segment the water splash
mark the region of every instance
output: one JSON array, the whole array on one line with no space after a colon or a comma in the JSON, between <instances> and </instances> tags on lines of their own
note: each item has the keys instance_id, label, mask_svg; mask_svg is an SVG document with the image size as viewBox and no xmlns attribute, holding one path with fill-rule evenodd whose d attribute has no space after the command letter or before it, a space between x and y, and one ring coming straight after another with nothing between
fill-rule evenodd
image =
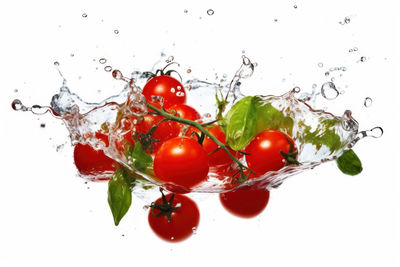
<instances>
[{"instance_id":1,"label":"water splash","mask_svg":"<svg viewBox=\"0 0 400 267\"><path fill-rule=\"evenodd\" d=\"M36 114L43 114L50 111L57 118L62 119L68 130L73 144L80 143L89 144L96 149L102 149L110 157L136 174L146 179L148 185L160 185L156 178L150 174L139 172L132 167L133 160L117 149L116 144L122 139L124 134L134 130L135 121L127 127L125 122L133 116L137 122L147 111L144 97L141 93L141 88L138 84L145 84L151 72L133 72L130 78L125 77L119 70L115 69L111 74L115 79L124 82L125 88L118 94L110 97L99 103L89 103L84 101L77 95L71 92L65 83L60 89L59 93L53 96L51 102L51 107L44 107L36 105L29 107L24 106L20 100L16 99L10 104L14 110L25 111L30 111ZM377 128L383 130L379 127L366 131L358 132L358 123L352 116L351 111L345 111L341 117L319 110L311 108L310 104L318 94L330 98L328 90L337 90L333 83L328 82L327 88L318 93L317 86L313 86L313 93L306 97L303 93L298 99L295 95L300 93L300 87L295 87L287 93L280 96L259 96L265 104L270 104L284 115L290 117L293 121L293 129L291 135L299 152L298 160L302 164L296 167L288 166L276 172L270 172L246 182L242 186L254 183L262 187L273 188L280 184L287 178L296 174L313 168L327 161L333 160L341 154L347 148L352 146L362 138L366 136L378 137ZM241 65L231 79L224 78L225 83L213 83L196 79L189 80L184 85L186 89L190 86L194 101L186 103L196 107L202 106L208 113L202 112L204 121L211 121L215 119L209 110L216 110L216 103L209 99L215 99L215 93L219 91L226 95L230 105L245 96L240 92L241 80L252 77L256 64L252 63L249 58L243 56ZM223 192L232 189L231 175L222 175L210 170L207 181L192 190L198 192ZM323 144L315 144L307 141L308 135L317 133L322 134L328 130L338 136L340 145L333 150ZM109 141L107 146L95 136L97 132L102 132L107 134ZM98 61L104 65L107 61L103 58ZM173 88L178 92L183 92L177 88ZM202 97L195 96L202 93ZM139 193L144 196L144 192Z\"/></svg>"}]
</instances>

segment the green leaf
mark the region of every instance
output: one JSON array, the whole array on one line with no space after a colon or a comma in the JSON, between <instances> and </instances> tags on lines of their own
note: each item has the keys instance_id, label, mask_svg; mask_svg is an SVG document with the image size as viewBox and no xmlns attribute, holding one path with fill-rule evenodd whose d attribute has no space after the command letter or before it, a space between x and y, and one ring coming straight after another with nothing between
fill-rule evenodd
<instances>
[{"instance_id":1,"label":"green leaf","mask_svg":"<svg viewBox=\"0 0 400 267\"><path fill-rule=\"evenodd\" d=\"M350 175L356 175L362 172L362 164L360 160L356 154L352 149L346 151L336 160L338 168L345 174Z\"/></svg>"},{"instance_id":2,"label":"green leaf","mask_svg":"<svg viewBox=\"0 0 400 267\"><path fill-rule=\"evenodd\" d=\"M129 209L131 204L132 196L131 188L132 186L132 180L127 171L123 169L118 169L114 174L109 181L108 186L108 203L111 209L114 220L116 227Z\"/></svg>"},{"instance_id":3,"label":"green leaf","mask_svg":"<svg viewBox=\"0 0 400 267\"><path fill-rule=\"evenodd\" d=\"M146 171L146 169L152 165L153 161L152 157L144 151L140 142L135 142L135 144L131 155L135 160L133 166L136 169L142 172Z\"/></svg>"},{"instance_id":4,"label":"green leaf","mask_svg":"<svg viewBox=\"0 0 400 267\"><path fill-rule=\"evenodd\" d=\"M264 102L263 99L258 96L247 96L238 101L228 112L222 121L221 125L226 135L226 141L233 150L240 150L246 147L255 136L266 129L278 130L282 130L286 132L290 135L292 134L293 124L293 119L283 114L282 112L273 107L271 103Z\"/></svg>"},{"instance_id":5,"label":"green leaf","mask_svg":"<svg viewBox=\"0 0 400 267\"><path fill-rule=\"evenodd\" d=\"M311 131L311 126L305 125L302 121L299 125L300 127L304 127L303 136L300 140L305 143L310 143L314 145L318 151L323 145L329 148L331 153L338 150L343 147L340 137L336 132L333 127L339 122L333 119L328 119L320 122L320 124L315 131Z\"/></svg>"},{"instance_id":6,"label":"green leaf","mask_svg":"<svg viewBox=\"0 0 400 267\"><path fill-rule=\"evenodd\" d=\"M228 112L224 118L223 122L225 130L226 137L226 141L233 150L240 150L244 148L256 134L256 107L255 103L256 99L255 97L248 96L243 98L234 105Z\"/></svg>"}]
</instances>

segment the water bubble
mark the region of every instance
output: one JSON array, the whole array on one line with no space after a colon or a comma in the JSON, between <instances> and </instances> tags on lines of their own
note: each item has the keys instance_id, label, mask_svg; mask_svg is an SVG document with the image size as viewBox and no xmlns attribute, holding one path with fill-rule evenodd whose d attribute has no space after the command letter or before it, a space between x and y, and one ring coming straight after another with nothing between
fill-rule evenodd
<instances>
[{"instance_id":1,"label":"water bubble","mask_svg":"<svg viewBox=\"0 0 400 267\"><path fill-rule=\"evenodd\" d=\"M102 59L99 59L99 63L102 64L104 64L108 61L104 58L100 58Z\"/></svg>"},{"instance_id":2,"label":"water bubble","mask_svg":"<svg viewBox=\"0 0 400 267\"><path fill-rule=\"evenodd\" d=\"M321 92L322 96L326 99L331 100L336 99L339 94L338 90L336 88L335 84L332 82L327 82L323 84L321 88Z\"/></svg>"},{"instance_id":3,"label":"water bubble","mask_svg":"<svg viewBox=\"0 0 400 267\"><path fill-rule=\"evenodd\" d=\"M294 8L297 9L299 7L296 5L294 5Z\"/></svg>"},{"instance_id":4,"label":"water bubble","mask_svg":"<svg viewBox=\"0 0 400 267\"><path fill-rule=\"evenodd\" d=\"M115 69L112 73L113 78L115 78L117 80L121 80L123 77L122 73L120 72L122 71L120 71L116 69L116 71Z\"/></svg>"},{"instance_id":5,"label":"water bubble","mask_svg":"<svg viewBox=\"0 0 400 267\"><path fill-rule=\"evenodd\" d=\"M321 61L319 64L318 62L318 67L322 68L323 67L323 63Z\"/></svg>"},{"instance_id":6,"label":"water bubble","mask_svg":"<svg viewBox=\"0 0 400 267\"><path fill-rule=\"evenodd\" d=\"M372 104L372 99L370 97L366 97L364 101L364 106L366 107L370 107Z\"/></svg>"},{"instance_id":7,"label":"water bubble","mask_svg":"<svg viewBox=\"0 0 400 267\"><path fill-rule=\"evenodd\" d=\"M292 92L297 93L299 93L301 91L300 87L297 86L293 88L292 91Z\"/></svg>"},{"instance_id":8,"label":"water bubble","mask_svg":"<svg viewBox=\"0 0 400 267\"><path fill-rule=\"evenodd\" d=\"M210 9L208 9L207 12L207 14L211 16L212 15L214 14L214 10Z\"/></svg>"},{"instance_id":9,"label":"water bubble","mask_svg":"<svg viewBox=\"0 0 400 267\"><path fill-rule=\"evenodd\" d=\"M166 61L166 63L170 63L173 62L174 58L174 56L169 56Z\"/></svg>"},{"instance_id":10,"label":"water bubble","mask_svg":"<svg viewBox=\"0 0 400 267\"><path fill-rule=\"evenodd\" d=\"M83 18L86 18L87 16L86 12L85 14L84 12L82 15Z\"/></svg>"},{"instance_id":11,"label":"water bubble","mask_svg":"<svg viewBox=\"0 0 400 267\"><path fill-rule=\"evenodd\" d=\"M111 72L112 71L112 67L111 66L107 66L103 69L107 72Z\"/></svg>"},{"instance_id":12,"label":"water bubble","mask_svg":"<svg viewBox=\"0 0 400 267\"><path fill-rule=\"evenodd\" d=\"M60 64L58 61L56 61L52 64L54 64L54 66L58 67Z\"/></svg>"},{"instance_id":13,"label":"water bubble","mask_svg":"<svg viewBox=\"0 0 400 267\"><path fill-rule=\"evenodd\" d=\"M24 108L26 108L19 99L15 99L12 103L11 105L13 109L17 111L20 110L24 110Z\"/></svg>"},{"instance_id":14,"label":"water bubble","mask_svg":"<svg viewBox=\"0 0 400 267\"><path fill-rule=\"evenodd\" d=\"M360 59L361 62L365 62L366 61L366 57L364 56L363 55Z\"/></svg>"},{"instance_id":15,"label":"water bubble","mask_svg":"<svg viewBox=\"0 0 400 267\"><path fill-rule=\"evenodd\" d=\"M46 126L46 124L45 123L41 123L40 126L41 128L45 128Z\"/></svg>"},{"instance_id":16,"label":"water bubble","mask_svg":"<svg viewBox=\"0 0 400 267\"><path fill-rule=\"evenodd\" d=\"M116 34L119 34L119 30L115 29L117 30L114 30L115 35Z\"/></svg>"}]
</instances>

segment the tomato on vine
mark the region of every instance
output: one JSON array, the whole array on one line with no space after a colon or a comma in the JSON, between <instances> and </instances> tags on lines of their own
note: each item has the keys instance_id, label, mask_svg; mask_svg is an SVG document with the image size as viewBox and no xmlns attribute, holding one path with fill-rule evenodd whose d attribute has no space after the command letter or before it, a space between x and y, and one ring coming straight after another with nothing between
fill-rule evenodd
<instances>
[{"instance_id":1,"label":"tomato on vine","mask_svg":"<svg viewBox=\"0 0 400 267\"><path fill-rule=\"evenodd\" d=\"M195 140L188 137L177 137L170 139L163 143L155 155L153 168L156 175L162 182L171 183L184 188L189 189L206 180L209 169L207 154L199 143Z\"/></svg>"},{"instance_id":2,"label":"tomato on vine","mask_svg":"<svg viewBox=\"0 0 400 267\"><path fill-rule=\"evenodd\" d=\"M148 222L151 228L157 236L166 241L171 242L177 242L185 240L192 235L198 226L200 218L200 212L195 202L188 197L178 194L168 194L165 196L162 192L162 197L161 197L151 204L148 216Z\"/></svg>"},{"instance_id":3,"label":"tomato on vine","mask_svg":"<svg viewBox=\"0 0 400 267\"><path fill-rule=\"evenodd\" d=\"M258 188L254 187L244 186L229 192L221 193L219 195L220 201L224 208L232 214L239 217L246 218L251 218L256 216L260 214L264 210L268 203L269 199L269 191L263 188Z\"/></svg>"},{"instance_id":4,"label":"tomato on vine","mask_svg":"<svg viewBox=\"0 0 400 267\"><path fill-rule=\"evenodd\" d=\"M270 171L276 171L289 164L299 164L296 159L297 155L297 150L295 147L294 142L289 136L282 132L274 130L265 130L256 136L245 149L246 155L246 160L248 167L258 175L258 176Z\"/></svg>"}]
</instances>

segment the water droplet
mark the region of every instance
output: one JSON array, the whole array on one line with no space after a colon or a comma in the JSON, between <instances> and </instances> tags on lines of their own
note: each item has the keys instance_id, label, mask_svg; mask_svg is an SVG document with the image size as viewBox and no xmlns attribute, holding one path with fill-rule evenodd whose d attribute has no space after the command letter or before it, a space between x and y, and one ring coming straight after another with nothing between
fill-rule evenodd
<instances>
[{"instance_id":1,"label":"water droplet","mask_svg":"<svg viewBox=\"0 0 400 267\"><path fill-rule=\"evenodd\" d=\"M197 233L197 227L192 227L192 231L194 235L195 234Z\"/></svg>"},{"instance_id":2,"label":"water droplet","mask_svg":"<svg viewBox=\"0 0 400 267\"><path fill-rule=\"evenodd\" d=\"M60 144L62 145L58 145L56 148L56 152L60 152L64 147L64 144Z\"/></svg>"},{"instance_id":3,"label":"water droplet","mask_svg":"<svg viewBox=\"0 0 400 267\"><path fill-rule=\"evenodd\" d=\"M120 72L122 71L120 71L116 69L116 71L115 69L112 73L113 78L115 78L117 80L121 80L123 77L122 73Z\"/></svg>"},{"instance_id":4,"label":"water droplet","mask_svg":"<svg viewBox=\"0 0 400 267\"><path fill-rule=\"evenodd\" d=\"M330 75L330 72L328 71L324 73L326 74L325 75L326 77Z\"/></svg>"},{"instance_id":5,"label":"water droplet","mask_svg":"<svg viewBox=\"0 0 400 267\"><path fill-rule=\"evenodd\" d=\"M277 20L275 17L274 22L278 22L278 18Z\"/></svg>"},{"instance_id":6,"label":"water droplet","mask_svg":"<svg viewBox=\"0 0 400 267\"><path fill-rule=\"evenodd\" d=\"M112 71L112 67L111 66L107 66L103 69L107 72L111 72Z\"/></svg>"},{"instance_id":7,"label":"water droplet","mask_svg":"<svg viewBox=\"0 0 400 267\"><path fill-rule=\"evenodd\" d=\"M99 59L99 63L102 64L104 64L108 61L104 58L100 58L102 59Z\"/></svg>"},{"instance_id":8,"label":"water droplet","mask_svg":"<svg viewBox=\"0 0 400 267\"><path fill-rule=\"evenodd\" d=\"M191 73L191 69L189 67L187 70L187 73Z\"/></svg>"},{"instance_id":9,"label":"water droplet","mask_svg":"<svg viewBox=\"0 0 400 267\"><path fill-rule=\"evenodd\" d=\"M335 81L335 77L332 77L331 80L331 82L334 82Z\"/></svg>"},{"instance_id":10,"label":"water droplet","mask_svg":"<svg viewBox=\"0 0 400 267\"><path fill-rule=\"evenodd\" d=\"M350 18L349 17L345 17L344 22L346 24L350 23Z\"/></svg>"},{"instance_id":11,"label":"water droplet","mask_svg":"<svg viewBox=\"0 0 400 267\"><path fill-rule=\"evenodd\" d=\"M20 110L24 110L24 108L26 108L19 99L15 99L12 103L11 105L13 109L17 111Z\"/></svg>"},{"instance_id":12,"label":"water droplet","mask_svg":"<svg viewBox=\"0 0 400 267\"><path fill-rule=\"evenodd\" d=\"M331 100L336 99L339 94L338 90L336 88L335 84L332 82L327 82L323 84L321 88L321 92L322 96L326 99Z\"/></svg>"},{"instance_id":13,"label":"water droplet","mask_svg":"<svg viewBox=\"0 0 400 267\"><path fill-rule=\"evenodd\" d=\"M170 237L171 240L174 240L174 237Z\"/></svg>"},{"instance_id":14,"label":"water droplet","mask_svg":"<svg viewBox=\"0 0 400 267\"><path fill-rule=\"evenodd\" d=\"M174 56L169 56L166 61L166 63L170 63L173 62L174 58Z\"/></svg>"},{"instance_id":15,"label":"water droplet","mask_svg":"<svg viewBox=\"0 0 400 267\"><path fill-rule=\"evenodd\" d=\"M182 87L178 85L177 88L179 90L183 89L182 88Z\"/></svg>"},{"instance_id":16,"label":"water droplet","mask_svg":"<svg viewBox=\"0 0 400 267\"><path fill-rule=\"evenodd\" d=\"M56 61L52 64L54 64L54 66L58 67L60 64L58 61Z\"/></svg>"},{"instance_id":17,"label":"water droplet","mask_svg":"<svg viewBox=\"0 0 400 267\"><path fill-rule=\"evenodd\" d=\"M184 13L188 13L188 10L186 9L185 8Z\"/></svg>"},{"instance_id":18,"label":"water droplet","mask_svg":"<svg viewBox=\"0 0 400 267\"><path fill-rule=\"evenodd\" d=\"M12 90L16 93L18 92L18 89L16 89Z\"/></svg>"},{"instance_id":19,"label":"water droplet","mask_svg":"<svg viewBox=\"0 0 400 267\"><path fill-rule=\"evenodd\" d=\"M171 93L175 93L175 88L171 88L170 91Z\"/></svg>"},{"instance_id":20,"label":"water droplet","mask_svg":"<svg viewBox=\"0 0 400 267\"><path fill-rule=\"evenodd\" d=\"M323 63L321 61L319 64L318 62L318 67L322 68L323 67Z\"/></svg>"},{"instance_id":21,"label":"water droplet","mask_svg":"<svg viewBox=\"0 0 400 267\"><path fill-rule=\"evenodd\" d=\"M361 62L365 62L366 61L366 57L362 56L360 59Z\"/></svg>"},{"instance_id":22,"label":"water droplet","mask_svg":"<svg viewBox=\"0 0 400 267\"><path fill-rule=\"evenodd\" d=\"M372 99L370 97L366 97L364 101L364 106L366 107L370 107L372 104Z\"/></svg>"},{"instance_id":23,"label":"water droplet","mask_svg":"<svg viewBox=\"0 0 400 267\"><path fill-rule=\"evenodd\" d=\"M301 91L300 87L297 86L295 87L291 90L295 93L299 93Z\"/></svg>"},{"instance_id":24,"label":"water droplet","mask_svg":"<svg viewBox=\"0 0 400 267\"><path fill-rule=\"evenodd\" d=\"M294 8L297 9L299 7L296 5L294 5Z\"/></svg>"},{"instance_id":25,"label":"water droplet","mask_svg":"<svg viewBox=\"0 0 400 267\"><path fill-rule=\"evenodd\" d=\"M41 128L45 128L46 126L46 124L45 123L41 123L40 126Z\"/></svg>"},{"instance_id":26,"label":"water droplet","mask_svg":"<svg viewBox=\"0 0 400 267\"><path fill-rule=\"evenodd\" d=\"M86 18L87 16L86 12L85 14L84 12L82 15L83 18Z\"/></svg>"},{"instance_id":27,"label":"water droplet","mask_svg":"<svg viewBox=\"0 0 400 267\"><path fill-rule=\"evenodd\" d=\"M179 90L176 94L176 96L180 97L184 97L185 95L185 93L180 91Z\"/></svg>"},{"instance_id":28,"label":"water droplet","mask_svg":"<svg viewBox=\"0 0 400 267\"><path fill-rule=\"evenodd\" d=\"M382 128L380 127L376 127L372 128L372 129L368 131L368 136L375 138L380 138L383 134L384 132Z\"/></svg>"},{"instance_id":29,"label":"water droplet","mask_svg":"<svg viewBox=\"0 0 400 267\"><path fill-rule=\"evenodd\" d=\"M115 35L116 34L119 34L119 30L115 29L117 30L114 30Z\"/></svg>"},{"instance_id":30,"label":"water droplet","mask_svg":"<svg viewBox=\"0 0 400 267\"><path fill-rule=\"evenodd\" d=\"M353 51L358 51L358 47L355 47L354 46Z\"/></svg>"},{"instance_id":31,"label":"water droplet","mask_svg":"<svg viewBox=\"0 0 400 267\"><path fill-rule=\"evenodd\" d=\"M214 10L210 9L208 9L207 12L207 14L211 16L212 15L214 14Z\"/></svg>"}]
</instances>

